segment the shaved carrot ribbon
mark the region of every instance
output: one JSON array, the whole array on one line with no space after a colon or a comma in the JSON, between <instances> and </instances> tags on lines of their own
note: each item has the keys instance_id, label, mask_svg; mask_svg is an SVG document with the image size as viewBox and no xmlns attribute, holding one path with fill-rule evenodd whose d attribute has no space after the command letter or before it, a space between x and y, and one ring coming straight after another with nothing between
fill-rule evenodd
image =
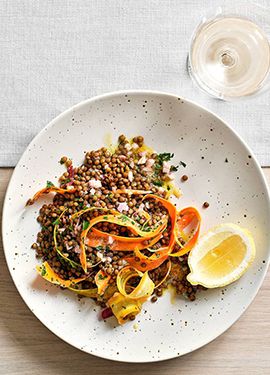
<instances>
[{"instance_id":1,"label":"shaved carrot ribbon","mask_svg":"<svg viewBox=\"0 0 270 375\"><path fill-rule=\"evenodd\" d=\"M125 266L127 267L122 268L118 274L116 281L119 292L124 296L128 298L135 299L140 299L142 302L142 299L147 299L153 292L155 285L148 275L148 271L143 273L130 266ZM126 290L128 281L133 278L139 276L141 279L139 283L131 293L127 293Z\"/></svg>"},{"instance_id":2,"label":"shaved carrot ribbon","mask_svg":"<svg viewBox=\"0 0 270 375\"><path fill-rule=\"evenodd\" d=\"M44 262L41 266L37 266L36 268L39 274L46 280L56 285L67 288L74 284L76 284L86 279L87 276L85 277L69 280L65 280L60 277L51 267L48 263L49 262Z\"/></svg>"},{"instance_id":3,"label":"shaved carrot ribbon","mask_svg":"<svg viewBox=\"0 0 270 375\"><path fill-rule=\"evenodd\" d=\"M175 238L174 233L177 217L177 211L175 206L169 201L165 199L155 195L146 195L143 199L143 200L148 199L153 199L160 203L165 207L168 212L170 220L171 227L171 231L170 238L167 251L168 253L169 254L172 250L175 243ZM165 252L161 253L164 254Z\"/></svg>"},{"instance_id":4,"label":"shaved carrot ribbon","mask_svg":"<svg viewBox=\"0 0 270 375\"><path fill-rule=\"evenodd\" d=\"M93 227L91 231L87 236L84 243L88 246L93 247L101 246L106 247L104 246L109 246L111 251L134 251L135 249L139 250L147 248L152 246L158 242L162 236L162 233L159 234L151 240L147 240L142 237L127 237L115 235L101 231Z\"/></svg>"},{"instance_id":5,"label":"shaved carrot ribbon","mask_svg":"<svg viewBox=\"0 0 270 375\"><path fill-rule=\"evenodd\" d=\"M167 253L163 256L158 257L154 258L148 257L140 253L140 257L138 256L125 258L126 261L132 266L140 271L149 271L154 269L160 266L168 257Z\"/></svg>"},{"instance_id":6,"label":"shaved carrot ribbon","mask_svg":"<svg viewBox=\"0 0 270 375\"><path fill-rule=\"evenodd\" d=\"M141 311L142 305L140 301L140 300L133 299L127 298L120 293L116 292L108 301L107 303L108 307L110 307L113 313L117 319L119 324L123 324L126 322L129 315L136 315Z\"/></svg>"},{"instance_id":7,"label":"shaved carrot ribbon","mask_svg":"<svg viewBox=\"0 0 270 375\"><path fill-rule=\"evenodd\" d=\"M69 290L79 295L80 295L91 298L97 298L98 296L98 290L97 288L87 289L77 289L69 287L68 288Z\"/></svg>"},{"instance_id":8,"label":"shaved carrot ribbon","mask_svg":"<svg viewBox=\"0 0 270 375\"><path fill-rule=\"evenodd\" d=\"M109 284L109 282L111 278L111 276L106 274L103 270L99 270L95 276L95 282L97 286L99 295L103 295L105 291Z\"/></svg>"},{"instance_id":9,"label":"shaved carrot ribbon","mask_svg":"<svg viewBox=\"0 0 270 375\"><path fill-rule=\"evenodd\" d=\"M41 266L37 266L36 268L39 274L46 280L53 284L66 288L75 293L81 295L91 298L96 298L98 295L98 290L97 288L87 289L78 289L71 287L85 280L88 276L80 278L69 280L65 280L60 277L50 266L48 262L44 262Z\"/></svg>"},{"instance_id":10,"label":"shaved carrot ribbon","mask_svg":"<svg viewBox=\"0 0 270 375\"><path fill-rule=\"evenodd\" d=\"M27 201L26 206L31 205L37 200L39 199L39 197L45 194L52 192L60 194L71 193L73 193L77 190L74 188L66 189L55 187L57 186L51 186L42 189L37 192L32 198Z\"/></svg>"},{"instance_id":11,"label":"shaved carrot ribbon","mask_svg":"<svg viewBox=\"0 0 270 375\"><path fill-rule=\"evenodd\" d=\"M106 215L101 215L89 221L89 225L81 234L81 239L80 243L81 247L80 258L81 265L85 272L87 271L87 265L85 247L85 240L87 236L90 229L96 224L102 222L107 222L115 224L126 227L146 240L151 239L157 235L163 232L166 227L167 223L167 219L161 221L161 224L156 226L153 230L149 231L145 231L141 230L138 224L133 220L127 216L119 213L113 215L110 214Z\"/></svg>"},{"instance_id":12,"label":"shaved carrot ribbon","mask_svg":"<svg viewBox=\"0 0 270 375\"><path fill-rule=\"evenodd\" d=\"M176 241L175 234L175 228L177 216L177 212L176 208L172 203L167 200L155 195L146 195L142 200L149 199L153 199L161 203L165 207L168 212L170 220L171 228L170 238L168 246L167 246L156 251L149 258L145 255L139 250L134 250L135 257L126 258L125 260L131 265L135 267L139 270L152 270L160 266L168 257L168 256L172 251Z\"/></svg>"},{"instance_id":13,"label":"shaved carrot ribbon","mask_svg":"<svg viewBox=\"0 0 270 375\"><path fill-rule=\"evenodd\" d=\"M176 241L181 248L179 251L170 254L170 256L176 257L181 256L189 252L193 248L197 241L199 234L200 229L201 219L199 212L193 207L188 207L181 210L178 214L177 224L175 230L175 235ZM188 238L185 244L183 245L179 242L179 237ZM188 228L188 233L186 232Z\"/></svg>"}]
</instances>

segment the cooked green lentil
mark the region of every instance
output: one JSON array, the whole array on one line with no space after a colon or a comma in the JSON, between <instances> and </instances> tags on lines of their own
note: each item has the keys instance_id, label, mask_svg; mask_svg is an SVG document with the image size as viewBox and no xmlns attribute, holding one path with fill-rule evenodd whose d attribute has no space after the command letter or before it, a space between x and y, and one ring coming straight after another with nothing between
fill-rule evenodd
<instances>
[{"instance_id":1,"label":"cooked green lentil","mask_svg":"<svg viewBox=\"0 0 270 375\"><path fill-rule=\"evenodd\" d=\"M124 135L120 135L118 146L113 153L103 146L100 150L86 152L83 164L78 167L73 167L72 162L67 156L63 156L59 162L68 168L59 179L61 189L67 189L72 186L76 188L75 193L55 194L52 203L43 205L36 220L42 225L35 242L32 246L38 257L48 262L55 272L65 279L77 278L83 276L84 272L80 266L80 236L81 232L90 220L100 215L99 208L103 208L120 211L141 225L155 226L168 213L161 204L153 200L144 204L142 194L134 195L117 191L126 189L150 191L161 197L166 197L170 188L170 181L171 171L166 170L163 163L173 157L167 153L158 155L144 145L144 140L142 136L138 136L129 141ZM88 277L75 287L84 289L96 287L94 276L100 270L111 276L110 285L114 285L117 274L126 264L124 258L133 252L111 251L109 245L103 248L86 246L87 266ZM193 301L197 291L202 287L193 286L185 279L189 271L186 254L182 257L172 258L172 270L164 283L155 289L151 302L155 302L163 294L163 290L170 284L175 288L177 294L182 295ZM125 227L106 222L96 224L95 228L112 234L130 237L135 235ZM152 280L156 283L166 275L167 267L166 262L149 273ZM159 242L154 245L153 250L169 244L169 225ZM74 219L71 227L71 215L90 207L97 208ZM97 298L97 303L104 307L108 298L106 294ZM145 216L140 214L140 208L143 203L144 211L150 214L152 218L147 222ZM56 249L53 236L55 225L59 225L56 236L58 249ZM135 320L135 315L130 315L128 319ZM187 180L187 176L183 175L182 180ZM175 245L175 249L179 249L179 245ZM65 258L59 256L60 251ZM181 239L182 244L186 243ZM147 250L143 253L147 255Z\"/></svg>"}]
</instances>

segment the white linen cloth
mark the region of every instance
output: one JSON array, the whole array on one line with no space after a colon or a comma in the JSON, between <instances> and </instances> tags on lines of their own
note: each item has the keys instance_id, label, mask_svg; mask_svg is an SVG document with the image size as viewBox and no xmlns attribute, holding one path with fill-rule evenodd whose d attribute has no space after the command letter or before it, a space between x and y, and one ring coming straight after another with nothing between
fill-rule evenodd
<instances>
[{"instance_id":1,"label":"white linen cloth","mask_svg":"<svg viewBox=\"0 0 270 375\"><path fill-rule=\"evenodd\" d=\"M229 123L244 139L252 148L262 165L270 165L270 91L254 99L235 103L222 102L209 97L192 83L186 70L186 60L191 34L207 9L215 10L223 1L205 0L49 0L0 0L0 100L1 104L0 119L0 166L14 166L29 142L51 119L72 105L98 94L123 89L150 89L167 91L193 100L213 111ZM270 20L269 1L259 2L264 6ZM265 28L269 31L270 25L266 23Z\"/></svg>"}]
</instances>

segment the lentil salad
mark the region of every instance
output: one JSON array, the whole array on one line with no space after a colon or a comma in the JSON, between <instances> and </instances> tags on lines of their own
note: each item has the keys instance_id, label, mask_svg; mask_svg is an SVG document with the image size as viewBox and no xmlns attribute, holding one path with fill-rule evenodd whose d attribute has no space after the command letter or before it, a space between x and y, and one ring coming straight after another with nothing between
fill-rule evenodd
<instances>
[{"instance_id":1,"label":"lentil salad","mask_svg":"<svg viewBox=\"0 0 270 375\"><path fill-rule=\"evenodd\" d=\"M203 287L191 285L186 278L189 271L187 260L187 254L196 243L200 227L200 216L196 208L190 207L178 211L169 198L173 194L179 198L180 192L173 183L174 177L173 172L179 168L169 163L174 154L168 153L158 154L144 144L144 138L139 136L129 140L121 134L117 147L113 151L103 147L96 151L87 152L83 164L78 167L74 167L71 160L64 156L59 162L68 168L59 179L60 186L56 187L49 180L46 187L35 194L33 198L28 200L27 205L33 204L42 194L55 193L52 203L42 205L37 219L42 227L33 246L38 258L42 258L43 262L37 269L41 276L51 282L79 295L92 298L103 308L102 317L107 318L114 314L120 324L133 319L141 311L142 305L150 296L153 303L163 294L163 290L170 285L176 292L192 301L196 299L196 292Z\"/></svg>"}]
</instances>

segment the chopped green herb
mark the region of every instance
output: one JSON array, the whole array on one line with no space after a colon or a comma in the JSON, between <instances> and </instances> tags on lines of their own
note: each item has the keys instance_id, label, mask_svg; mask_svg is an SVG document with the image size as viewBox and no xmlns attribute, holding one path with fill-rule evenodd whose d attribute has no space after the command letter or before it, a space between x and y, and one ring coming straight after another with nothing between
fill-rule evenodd
<instances>
[{"instance_id":1,"label":"chopped green herb","mask_svg":"<svg viewBox=\"0 0 270 375\"><path fill-rule=\"evenodd\" d=\"M123 222L125 222L129 220L129 218L125 215L121 215L120 218Z\"/></svg>"},{"instance_id":2,"label":"chopped green herb","mask_svg":"<svg viewBox=\"0 0 270 375\"><path fill-rule=\"evenodd\" d=\"M174 154L168 153L162 153L157 155L157 159L155 165L155 175L158 176L162 170L163 166L163 162L166 162L172 160L170 159L174 157Z\"/></svg>"},{"instance_id":3,"label":"chopped green herb","mask_svg":"<svg viewBox=\"0 0 270 375\"><path fill-rule=\"evenodd\" d=\"M179 166L175 166L173 164L170 168L170 172L176 172L178 170Z\"/></svg>"},{"instance_id":4,"label":"chopped green herb","mask_svg":"<svg viewBox=\"0 0 270 375\"><path fill-rule=\"evenodd\" d=\"M60 223L60 219L58 218L51 224L55 225L59 225Z\"/></svg>"},{"instance_id":5,"label":"chopped green herb","mask_svg":"<svg viewBox=\"0 0 270 375\"><path fill-rule=\"evenodd\" d=\"M99 274L98 277L99 280L104 280L109 276L105 275Z\"/></svg>"},{"instance_id":6,"label":"chopped green herb","mask_svg":"<svg viewBox=\"0 0 270 375\"><path fill-rule=\"evenodd\" d=\"M106 220L108 219L108 216L103 216L103 219Z\"/></svg>"},{"instance_id":7,"label":"chopped green herb","mask_svg":"<svg viewBox=\"0 0 270 375\"><path fill-rule=\"evenodd\" d=\"M163 185L162 181L158 180L154 181L153 180L153 184L156 186L162 186Z\"/></svg>"},{"instance_id":8,"label":"chopped green herb","mask_svg":"<svg viewBox=\"0 0 270 375\"><path fill-rule=\"evenodd\" d=\"M47 272L46 273L46 269L44 265L42 265L41 274L41 276L45 276Z\"/></svg>"},{"instance_id":9,"label":"chopped green herb","mask_svg":"<svg viewBox=\"0 0 270 375\"><path fill-rule=\"evenodd\" d=\"M83 221L83 230L86 230L89 226L89 222L87 221Z\"/></svg>"},{"instance_id":10,"label":"chopped green herb","mask_svg":"<svg viewBox=\"0 0 270 375\"><path fill-rule=\"evenodd\" d=\"M46 187L49 188L55 186L51 181L47 181Z\"/></svg>"},{"instance_id":11,"label":"chopped green herb","mask_svg":"<svg viewBox=\"0 0 270 375\"><path fill-rule=\"evenodd\" d=\"M161 163L165 161L169 161L174 157L174 153L170 154L172 153L161 153L160 155L159 153L157 157L159 162Z\"/></svg>"},{"instance_id":12,"label":"chopped green herb","mask_svg":"<svg viewBox=\"0 0 270 375\"><path fill-rule=\"evenodd\" d=\"M48 227L44 226L42 226L42 230L48 230Z\"/></svg>"},{"instance_id":13,"label":"chopped green herb","mask_svg":"<svg viewBox=\"0 0 270 375\"><path fill-rule=\"evenodd\" d=\"M71 181L70 178L68 178L64 180L60 183L63 185L69 183Z\"/></svg>"},{"instance_id":14,"label":"chopped green herb","mask_svg":"<svg viewBox=\"0 0 270 375\"><path fill-rule=\"evenodd\" d=\"M103 250L103 246L98 246L95 248L99 251L102 251Z\"/></svg>"},{"instance_id":15,"label":"chopped green herb","mask_svg":"<svg viewBox=\"0 0 270 375\"><path fill-rule=\"evenodd\" d=\"M181 161L178 163L184 167L186 167L186 163L185 163L182 161Z\"/></svg>"}]
</instances>

